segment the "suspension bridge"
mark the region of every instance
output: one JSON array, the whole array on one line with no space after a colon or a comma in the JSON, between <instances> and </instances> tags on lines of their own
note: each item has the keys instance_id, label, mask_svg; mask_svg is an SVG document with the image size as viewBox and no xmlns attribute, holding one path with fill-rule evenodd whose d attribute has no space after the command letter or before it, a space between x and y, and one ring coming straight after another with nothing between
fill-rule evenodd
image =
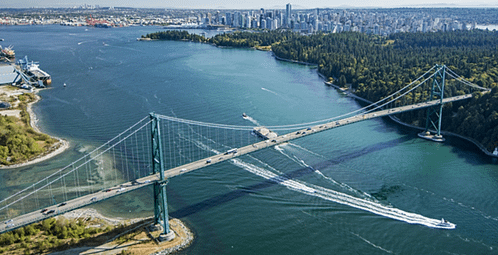
<instances>
[{"instance_id":1,"label":"suspension bridge","mask_svg":"<svg viewBox=\"0 0 498 255\"><path fill-rule=\"evenodd\" d=\"M408 85L376 102L354 111L338 116L306 123L265 127L270 130L281 134L267 139L262 139L254 134L254 126L243 126L209 123L184 119L152 113L104 144L63 168L54 170L51 174L29 185L19 186L8 195L0 200L0 233L13 230L29 224L99 202L153 184L154 200L154 223L162 227L163 239L168 240L174 236L169 227L166 188L168 181L173 177L215 164L226 161L236 166L248 165L238 157L317 133L371 119L426 108L427 112L426 128L419 136L436 141L443 141L441 134L442 105L471 98L473 92L486 93L490 90L468 82L444 65L436 65ZM259 176L297 191L401 221L437 228L454 228L456 224L446 223L420 215L385 206L375 201L359 198L328 189L300 182L289 177L253 167L248 167L249 171ZM458 96L444 97L447 91L460 91Z\"/></svg>"}]
</instances>

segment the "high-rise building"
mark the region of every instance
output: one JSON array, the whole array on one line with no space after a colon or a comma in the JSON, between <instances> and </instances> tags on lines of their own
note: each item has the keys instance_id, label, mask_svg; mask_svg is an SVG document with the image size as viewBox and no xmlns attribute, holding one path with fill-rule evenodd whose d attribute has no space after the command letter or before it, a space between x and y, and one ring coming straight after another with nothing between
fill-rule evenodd
<instances>
[{"instance_id":1,"label":"high-rise building","mask_svg":"<svg viewBox=\"0 0 498 255\"><path fill-rule=\"evenodd\" d=\"M232 14L230 12L226 12L226 25L227 25L231 26L232 24Z\"/></svg>"},{"instance_id":2,"label":"high-rise building","mask_svg":"<svg viewBox=\"0 0 498 255\"><path fill-rule=\"evenodd\" d=\"M290 28L291 12L291 5L289 2L286 6L286 20L285 18L286 22L285 22L288 28L289 26Z\"/></svg>"}]
</instances>

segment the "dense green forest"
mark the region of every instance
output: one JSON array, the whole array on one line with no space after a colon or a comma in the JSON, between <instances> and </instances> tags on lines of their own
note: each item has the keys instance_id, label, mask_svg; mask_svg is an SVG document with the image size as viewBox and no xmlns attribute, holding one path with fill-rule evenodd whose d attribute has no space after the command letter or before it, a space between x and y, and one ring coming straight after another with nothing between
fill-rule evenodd
<instances>
[{"instance_id":1,"label":"dense green forest","mask_svg":"<svg viewBox=\"0 0 498 255\"><path fill-rule=\"evenodd\" d=\"M38 223L36 223L8 232L0 234L0 254L38 254L50 252L57 250L62 250L69 246L77 244L83 239L87 239L103 232L107 232L113 229L112 227L100 228L90 227L88 222L72 220L68 220L60 218L50 218ZM117 230L118 231L124 227L120 226Z\"/></svg>"},{"instance_id":2,"label":"dense green forest","mask_svg":"<svg viewBox=\"0 0 498 255\"><path fill-rule=\"evenodd\" d=\"M498 43L498 32L475 30L428 33L398 33L385 37L353 32L330 34L319 33L310 35L303 35L287 31L276 30L260 32L239 32L220 34L209 39L195 40L222 46L242 47L271 46L273 53L278 57L302 62L317 63L319 72L341 86L350 86L355 94L374 102L398 90L420 76L436 64L443 64L467 80L482 87L492 88L491 92L484 95L465 88L454 83L448 82L445 91L445 97L475 92L475 97L470 100L446 104L443 110L443 130L453 132L474 139L491 151L498 145ZM399 118L405 122L421 126L425 124L425 110L404 113ZM178 40L178 31L161 32L163 39ZM403 100L415 100L427 93L422 92L407 96ZM145 37L155 38L149 35Z\"/></svg>"},{"instance_id":3,"label":"dense green forest","mask_svg":"<svg viewBox=\"0 0 498 255\"><path fill-rule=\"evenodd\" d=\"M145 35L142 35L142 38L149 38L153 40L183 40L197 42L207 42L207 39L203 36L202 36L195 34L190 34L186 31L174 30L175 31L169 30L168 31L158 32L150 34Z\"/></svg>"}]
</instances>

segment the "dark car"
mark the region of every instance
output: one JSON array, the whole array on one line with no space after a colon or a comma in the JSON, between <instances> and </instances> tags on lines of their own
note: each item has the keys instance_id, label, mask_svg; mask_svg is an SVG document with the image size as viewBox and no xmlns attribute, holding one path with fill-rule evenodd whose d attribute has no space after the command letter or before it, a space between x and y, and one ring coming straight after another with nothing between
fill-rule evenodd
<instances>
[{"instance_id":1,"label":"dark car","mask_svg":"<svg viewBox=\"0 0 498 255\"><path fill-rule=\"evenodd\" d=\"M46 215L51 214L55 212L55 210L51 209L53 210L50 210L45 213Z\"/></svg>"},{"instance_id":2,"label":"dark car","mask_svg":"<svg viewBox=\"0 0 498 255\"><path fill-rule=\"evenodd\" d=\"M42 210L41 209L41 213L45 213L49 210L46 208Z\"/></svg>"},{"instance_id":3,"label":"dark car","mask_svg":"<svg viewBox=\"0 0 498 255\"><path fill-rule=\"evenodd\" d=\"M62 202L64 203L62 203L58 205L59 207L64 206L68 203Z\"/></svg>"}]
</instances>

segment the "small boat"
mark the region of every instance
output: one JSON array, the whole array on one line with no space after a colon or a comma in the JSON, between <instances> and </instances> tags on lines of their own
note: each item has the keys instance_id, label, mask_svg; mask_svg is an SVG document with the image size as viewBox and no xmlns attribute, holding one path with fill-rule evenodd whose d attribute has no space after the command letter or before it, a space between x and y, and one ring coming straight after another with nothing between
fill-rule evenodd
<instances>
[{"instance_id":1,"label":"small boat","mask_svg":"<svg viewBox=\"0 0 498 255\"><path fill-rule=\"evenodd\" d=\"M66 87L66 83L64 83L63 86Z\"/></svg>"},{"instance_id":2,"label":"small boat","mask_svg":"<svg viewBox=\"0 0 498 255\"><path fill-rule=\"evenodd\" d=\"M243 118L247 118L248 117L244 112L242 115Z\"/></svg>"},{"instance_id":3,"label":"small boat","mask_svg":"<svg viewBox=\"0 0 498 255\"><path fill-rule=\"evenodd\" d=\"M437 228L452 229L454 229L456 226L456 224L451 223L443 218L440 220L442 221L437 224L436 225Z\"/></svg>"}]
</instances>

